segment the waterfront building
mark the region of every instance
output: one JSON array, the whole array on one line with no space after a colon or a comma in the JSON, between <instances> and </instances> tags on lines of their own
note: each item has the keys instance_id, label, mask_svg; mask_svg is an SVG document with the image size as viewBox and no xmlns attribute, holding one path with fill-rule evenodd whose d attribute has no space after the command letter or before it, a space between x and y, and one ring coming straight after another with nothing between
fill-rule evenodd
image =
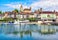
<instances>
[{"instance_id":1,"label":"waterfront building","mask_svg":"<svg viewBox=\"0 0 58 40\"><path fill-rule=\"evenodd\" d=\"M0 14L0 19L4 18L3 17L3 14Z\"/></svg>"},{"instance_id":2,"label":"waterfront building","mask_svg":"<svg viewBox=\"0 0 58 40\"><path fill-rule=\"evenodd\" d=\"M40 14L42 10L41 8L39 9L34 11L34 16L39 19L42 17L40 17L41 15Z\"/></svg>"},{"instance_id":3,"label":"waterfront building","mask_svg":"<svg viewBox=\"0 0 58 40\"><path fill-rule=\"evenodd\" d=\"M27 14L21 13L19 15L20 20L21 18L24 19L22 18L27 18Z\"/></svg>"},{"instance_id":4,"label":"waterfront building","mask_svg":"<svg viewBox=\"0 0 58 40\"><path fill-rule=\"evenodd\" d=\"M5 11L3 18L8 18L8 14L10 13L6 12Z\"/></svg>"},{"instance_id":5,"label":"waterfront building","mask_svg":"<svg viewBox=\"0 0 58 40\"><path fill-rule=\"evenodd\" d=\"M44 20L55 20L56 19L56 15L55 12L49 11L42 11L41 15L41 19Z\"/></svg>"},{"instance_id":6,"label":"waterfront building","mask_svg":"<svg viewBox=\"0 0 58 40\"><path fill-rule=\"evenodd\" d=\"M14 14L11 12L5 12L3 17L6 18L14 18Z\"/></svg>"},{"instance_id":7,"label":"waterfront building","mask_svg":"<svg viewBox=\"0 0 58 40\"><path fill-rule=\"evenodd\" d=\"M57 16L56 15L55 9L54 11L43 11L41 7L40 9L36 10L34 13L36 17L36 19L37 17L39 21L39 19L44 20L55 20ZM57 13L58 13L58 12L57 11Z\"/></svg>"},{"instance_id":8,"label":"waterfront building","mask_svg":"<svg viewBox=\"0 0 58 40\"><path fill-rule=\"evenodd\" d=\"M29 14L29 18L35 18L34 14L30 13L32 14Z\"/></svg>"},{"instance_id":9,"label":"waterfront building","mask_svg":"<svg viewBox=\"0 0 58 40\"><path fill-rule=\"evenodd\" d=\"M20 18L29 18L29 17L32 12L31 11L31 7L29 8L24 8L24 10L22 4L20 7Z\"/></svg>"},{"instance_id":10,"label":"waterfront building","mask_svg":"<svg viewBox=\"0 0 58 40\"><path fill-rule=\"evenodd\" d=\"M23 19L30 18L34 18L34 14L32 13L20 13L19 17L20 15L20 18L25 18Z\"/></svg>"}]
</instances>

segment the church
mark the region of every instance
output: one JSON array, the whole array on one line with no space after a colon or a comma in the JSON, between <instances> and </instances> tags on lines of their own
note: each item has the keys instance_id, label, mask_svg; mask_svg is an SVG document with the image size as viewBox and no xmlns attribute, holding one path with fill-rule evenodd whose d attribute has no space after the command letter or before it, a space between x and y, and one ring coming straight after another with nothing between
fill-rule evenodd
<instances>
[{"instance_id":1,"label":"church","mask_svg":"<svg viewBox=\"0 0 58 40\"><path fill-rule=\"evenodd\" d=\"M22 4L20 7L20 16L21 18L25 18L34 17L34 14L33 16L34 13L30 10L33 8L29 7L31 8L23 8Z\"/></svg>"},{"instance_id":2,"label":"church","mask_svg":"<svg viewBox=\"0 0 58 40\"><path fill-rule=\"evenodd\" d=\"M31 7L29 8L24 8L24 10L22 4L20 7L20 12L27 13L31 13Z\"/></svg>"}]
</instances>

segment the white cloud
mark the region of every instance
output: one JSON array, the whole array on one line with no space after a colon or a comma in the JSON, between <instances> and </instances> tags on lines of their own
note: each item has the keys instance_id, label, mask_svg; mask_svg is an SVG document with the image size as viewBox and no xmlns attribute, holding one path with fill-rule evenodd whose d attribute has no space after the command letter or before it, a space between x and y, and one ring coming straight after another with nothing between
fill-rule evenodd
<instances>
[{"instance_id":1,"label":"white cloud","mask_svg":"<svg viewBox=\"0 0 58 40\"><path fill-rule=\"evenodd\" d=\"M14 8L20 9L21 4L4 4L9 7ZM23 7L23 9L28 8L30 8L26 5L22 5Z\"/></svg>"},{"instance_id":2,"label":"white cloud","mask_svg":"<svg viewBox=\"0 0 58 40\"><path fill-rule=\"evenodd\" d=\"M23 8L29 8L31 5L32 9L33 10L40 8L43 8L45 10L58 10L58 0L43 0L39 1L39 0L32 3L28 6L27 6L26 2L24 5L23 3ZM20 5L22 4L5 4L6 6L14 8L18 8L16 9L20 8Z\"/></svg>"},{"instance_id":3,"label":"white cloud","mask_svg":"<svg viewBox=\"0 0 58 40\"><path fill-rule=\"evenodd\" d=\"M6 6L14 8L19 8L20 4L16 5L10 4L5 4Z\"/></svg>"},{"instance_id":4,"label":"white cloud","mask_svg":"<svg viewBox=\"0 0 58 40\"><path fill-rule=\"evenodd\" d=\"M52 8L53 10L57 5L58 7L58 0L40 0L42 1L38 1L31 4L31 5L33 9L36 8L34 9L40 8L44 8L44 9L48 8Z\"/></svg>"}]
</instances>

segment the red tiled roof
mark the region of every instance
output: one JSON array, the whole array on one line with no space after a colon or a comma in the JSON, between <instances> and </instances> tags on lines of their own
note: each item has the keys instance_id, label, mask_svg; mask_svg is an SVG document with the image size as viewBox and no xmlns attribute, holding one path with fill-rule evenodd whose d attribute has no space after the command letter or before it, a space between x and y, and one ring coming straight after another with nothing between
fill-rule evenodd
<instances>
[{"instance_id":1,"label":"red tiled roof","mask_svg":"<svg viewBox=\"0 0 58 40\"><path fill-rule=\"evenodd\" d=\"M3 16L1 13L0 16Z\"/></svg>"},{"instance_id":2,"label":"red tiled roof","mask_svg":"<svg viewBox=\"0 0 58 40\"><path fill-rule=\"evenodd\" d=\"M58 16L58 12L56 12L56 16Z\"/></svg>"},{"instance_id":3,"label":"red tiled roof","mask_svg":"<svg viewBox=\"0 0 58 40\"><path fill-rule=\"evenodd\" d=\"M11 15L15 13L11 12L5 12L4 15L6 14Z\"/></svg>"},{"instance_id":4,"label":"red tiled roof","mask_svg":"<svg viewBox=\"0 0 58 40\"><path fill-rule=\"evenodd\" d=\"M41 13L38 11L29 13L20 12L17 14L27 15L25 14L32 15L35 13L38 14L42 14L40 13L45 14L54 14L54 11L42 11ZM12 12L6 12L2 15L5 15L7 13L9 15L15 14ZM55 12L56 15L58 15L58 12Z\"/></svg>"},{"instance_id":5,"label":"red tiled roof","mask_svg":"<svg viewBox=\"0 0 58 40\"><path fill-rule=\"evenodd\" d=\"M55 12L49 11L42 11L42 13L53 13Z\"/></svg>"},{"instance_id":6,"label":"red tiled roof","mask_svg":"<svg viewBox=\"0 0 58 40\"><path fill-rule=\"evenodd\" d=\"M54 14L54 13L54 11L46 11L38 12L40 11L36 11L33 13L40 14ZM56 13L58 13L58 12L55 12Z\"/></svg>"},{"instance_id":7,"label":"red tiled roof","mask_svg":"<svg viewBox=\"0 0 58 40\"><path fill-rule=\"evenodd\" d=\"M29 14L33 15L33 12L29 13L20 12L19 14L26 15L26 14L31 15Z\"/></svg>"},{"instance_id":8,"label":"red tiled roof","mask_svg":"<svg viewBox=\"0 0 58 40\"><path fill-rule=\"evenodd\" d=\"M31 11L31 9L25 9L22 11L27 11L25 10Z\"/></svg>"}]
</instances>

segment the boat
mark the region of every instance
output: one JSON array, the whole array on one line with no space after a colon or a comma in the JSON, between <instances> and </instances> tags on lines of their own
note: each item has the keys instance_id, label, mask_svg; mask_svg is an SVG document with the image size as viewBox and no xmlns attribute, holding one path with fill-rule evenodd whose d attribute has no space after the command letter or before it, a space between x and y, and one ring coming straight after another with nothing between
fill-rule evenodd
<instances>
[{"instance_id":1,"label":"boat","mask_svg":"<svg viewBox=\"0 0 58 40\"><path fill-rule=\"evenodd\" d=\"M57 25L58 27L58 22L52 22L51 25Z\"/></svg>"},{"instance_id":2,"label":"boat","mask_svg":"<svg viewBox=\"0 0 58 40\"><path fill-rule=\"evenodd\" d=\"M10 22L12 21L5 23L4 22L2 23L0 24L24 24L29 22L29 20L20 21L18 20L13 21L15 22Z\"/></svg>"},{"instance_id":3,"label":"boat","mask_svg":"<svg viewBox=\"0 0 58 40\"><path fill-rule=\"evenodd\" d=\"M15 19L14 24L22 24L20 23L24 24L29 22L29 20L20 21L18 20L16 21Z\"/></svg>"}]
</instances>

